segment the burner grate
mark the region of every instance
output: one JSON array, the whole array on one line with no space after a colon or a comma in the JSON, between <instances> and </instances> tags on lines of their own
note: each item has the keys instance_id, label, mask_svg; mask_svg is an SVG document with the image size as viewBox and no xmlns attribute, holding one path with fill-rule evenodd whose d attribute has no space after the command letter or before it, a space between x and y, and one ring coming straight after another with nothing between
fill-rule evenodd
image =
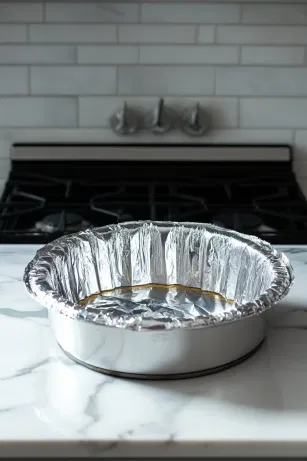
<instances>
[{"instance_id":1,"label":"burner grate","mask_svg":"<svg viewBox=\"0 0 307 461\"><path fill-rule=\"evenodd\" d=\"M179 191L177 185L167 186L157 183L152 183L143 188L142 194L136 192L136 188L137 184L133 184L134 188L131 192L131 184L119 187L115 192L109 192L95 196L90 201L90 206L92 210L103 215L114 217L119 222L123 222L129 220L145 219L141 216L147 216L146 219L155 220L171 220L175 221L186 220L208 211L206 200L204 198L187 194Z\"/></svg>"},{"instance_id":2,"label":"burner grate","mask_svg":"<svg viewBox=\"0 0 307 461\"><path fill-rule=\"evenodd\" d=\"M52 175L13 170L0 203L0 238L2 242L23 242L44 243L64 234L78 231L90 226L99 226L131 220L158 220L211 222L239 231L253 234L270 241L284 243L295 235L295 241L301 240L307 244L307 204L290 170L272 176L244 168L240 177L240 169L231 169L228 177L221 167L213 169L207 164L191 164L178 167L178 172L173 165L154 164L142 169L136 165L118 169L118 164L103 162L101 168L87 170L87 162L77 173L70 165L52 171ZM43 164L39 167L44 171ZM222 171L223 175L217 174Z\"/></svg>"}]
</instances>

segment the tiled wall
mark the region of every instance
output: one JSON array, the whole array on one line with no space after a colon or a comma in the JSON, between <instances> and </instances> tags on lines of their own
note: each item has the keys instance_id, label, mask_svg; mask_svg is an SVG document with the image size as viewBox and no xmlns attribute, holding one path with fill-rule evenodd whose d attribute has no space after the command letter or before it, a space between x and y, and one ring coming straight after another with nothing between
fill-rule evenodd
<instances>
[{"instance_id":1,"label":"tiled wall","mask_svg":"<svg viewBox=\"0 0 307 461\"><path fill-rule=\"evenodd\" d=\"M300 178L306 177L307 191L307 3L253 3L233 3L229 1L195 4L188 2L182 4L92 3L88 0L81 3L0 3L0 179L6 176L9 166L7 145L13 141L40 142L79 142L127 141L117 138L108 128L108 117L123 99L144 111L155 105L158 96L168 96L167 102L178 107L188 106L198 100L212 113L214 128L208 136L195 142L244 143L296 143L296 169ZM191 141L185 135L175 132L166 136L165 141ZM143 141L162 141L151 134L141 132L136 139Z\"/></svg>"}]
</instances>

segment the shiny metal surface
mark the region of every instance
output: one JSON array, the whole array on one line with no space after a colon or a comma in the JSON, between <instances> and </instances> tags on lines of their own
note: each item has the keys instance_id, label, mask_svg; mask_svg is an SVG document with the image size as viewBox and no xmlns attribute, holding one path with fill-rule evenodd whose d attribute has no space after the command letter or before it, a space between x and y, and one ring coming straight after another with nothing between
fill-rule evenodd
<instances>
[{"instance_id":1,"label":"shiny metal surface","mask_svg":"<svg viewBox=\"0 0 307 461\"><path fill-rule=\"evenodd\" d=\"M202 109L198 102L193 109L183 116L181 123L181 130L190 136L199 137L205 135L209 129L210 125L210 119L209 114Z\"/></svg>"},{"instance_id":2,"label":"shiny metal surface","mask_svg":"<svg viewBox=\"0 0 307 461\"><path fill-rule=\"evenodd\" d=\"M111 116L109 121L110 127L113 131L115 133L121 136L133 134L137 132L139 128L139 124L137 115L132 109L128 107L125 101L122 108Z\"/></svg>"},{"instance_id":3,"label":"shiny metal surface","mask_svg":"<svg viewBox=\"0 0 307 461\"><path fill-rule=\"evenodd\" d=\"M175 284L170 284L166 285L153 283L128 286L103 291L90 296L79 302L88 310L92 309L98 312L103 312L103 316L107 316L112 319L112 324L120 323L124 320L131 321L135 317L141 319L141 326L146 324L152 326L154 322L160 321L161 325L166 322L167 327L171 325L169 320L173 318L173 327L177 323L179 327L183 321L189 320L193 322L196 317L225 316L237 315L237 306L235 302L227 299L221 295L217 293L210 292L197 288Z\"/></svg>"},{"instance_id":4,"label":"shiny metal surface","mask_svg":"<svg viewBox=\"0 0 307 461\"><path fill-rule=\"evenodd\" d=\"M207 224L140 221L89 229L59 238L41 249L26 269L24 278L28 291L43 304L73 318L78 318L105 325L134 330L189 328L195 328L233 321L264 312L283 297L289 291L293 278L292 269L286 257L273 249L271 245L257 238ZM218 303L209 310L196 309L197 303L193 302L187 307L178 300L164 312L165 306L153 300L150 304L130 301L112 295L103 297L98 304L79 305L79 301L95 293L120 287L152 284L171 285L177 284L219 294L228 300L234 300L233 309L220 309ZM134 307L147 307L139 313L134 312ZM181 316L175 308L178 304Z\"/></svg>"},{"instance_id":5,"label":"shiny metal surface","mask_svg":"<svg viewBox=\"0 0 307 461\"><path fill-rule=\"evenodd\" d=\"M161 375L167 377L172 374L203 372L228 364L246 355L260 344L265 334L263 313L287 294L293 281L293 272L287 258L259 239L206 224L154 222L133 222L88 230L60 238L41 249L25 270L24 281L30 294L49 309L50 320L58 342L65 351L79 361L103 371L143 375ZM209 301L187 291L173 294L166 290L162 297L149 287L127 297L110 292L107 296L94 297L95 301L82 305L79 301L93 294L123 286L132 286L146 284L178 284L221 294ZM234 302L222 304L221 296Z\"/></svg>"},{"instance_id":6,"label":"shiny metal surface","mask_svg":"<svg viewBox=\"0 0 307 461\"><path fill-rule=\"evenodd\" d=\"M203 370L194 371L190 372L185 372L166 374L150 374L125 372L107 369L99 367L94 366L80 360L73 356L68 352L61 348L64 353L71 359L80 364L94 371L106 374L112 376L116 377L146 380L170 380L185 379L194 378L216 373L238 365L249 358L253 355L259 350L262 345L264 341L261 341L256 347L246 354L228 363L217 366Z\"/></svg>"},{"instance_id":7,"label":"shiny metal surface","mask_svg":"<svg viewBox=\"0 0 307 461\"><path fill-rule=\"evenodd\" d=\"M145 127L155 134L164 134L170 131L174 126L174 121L169 111L165 106L164 99L160 98L158 102L157 107L147 116L145 120Z\"/></svg>"},{"instance_id":8,"label":"shiny metal surface","mask_svg":"<svg viewBox=\"0 0 307 461\"><path fill-rule=\"evenodd\" d=\"M112 374L127 374L137 378L169 378L173 375L183 374L191 374L204 375L209 370L227 365L244 356L253 350L263 341L265 334L265 323L262 316L256 316L232 323L200 329L176 329L168 331L146 331L140 332L103 326L88 322L69 318L52 309L49 313L50 321L57 341L63 350L79 361L102 371Z\"/></svg>"}]
</instances>

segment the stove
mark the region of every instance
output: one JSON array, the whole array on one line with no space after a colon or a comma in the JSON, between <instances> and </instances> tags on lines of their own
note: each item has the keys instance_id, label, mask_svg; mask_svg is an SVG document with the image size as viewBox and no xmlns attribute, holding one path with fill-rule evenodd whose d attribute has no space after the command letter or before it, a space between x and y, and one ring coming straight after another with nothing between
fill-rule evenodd
<instances>
[{"instance_id":1,"label":"stove","mask_svg":"<svg viewBox=\"0 0 307 461\"><path fill-rule=\"evenodd\" d=\"M292 154L290 146L261 146L155 145L42 145L17 144L13 146L11 171L0 202L0 243L46 243L62 235L93 227L133 220L159 220L207 222L257 236L275 244L307 244L307 203L292 172Z\"/></svg>"}]
</instances>

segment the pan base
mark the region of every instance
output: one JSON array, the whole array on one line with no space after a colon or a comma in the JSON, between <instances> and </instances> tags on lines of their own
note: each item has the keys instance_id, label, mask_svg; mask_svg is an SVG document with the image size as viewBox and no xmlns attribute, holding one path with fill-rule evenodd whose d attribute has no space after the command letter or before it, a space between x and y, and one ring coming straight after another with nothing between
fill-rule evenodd
<instances>
[{"instance_id":1,"label":"pan base","mask_svg":"<svg viewBox=\"0 0 307 461\"><path fill-rule=\"evenodd\" d=\"M222 365L215 367L203 370L191 372L184 373L168 374L143 374L123 372L101 368L87 363L83 361L78 359L68 352L66 351L59 345L62 351L71 359L77 363L94 371L102 373L111 376L115 377L132 379L143 380L169 380L184 379L195 378L223 371L229 368L236 366L243 362L249 358L259 350L263 344L265 340L262 340L256 347L246 354L242 356L237 359Z\"/></svg>"}]
</instances>

